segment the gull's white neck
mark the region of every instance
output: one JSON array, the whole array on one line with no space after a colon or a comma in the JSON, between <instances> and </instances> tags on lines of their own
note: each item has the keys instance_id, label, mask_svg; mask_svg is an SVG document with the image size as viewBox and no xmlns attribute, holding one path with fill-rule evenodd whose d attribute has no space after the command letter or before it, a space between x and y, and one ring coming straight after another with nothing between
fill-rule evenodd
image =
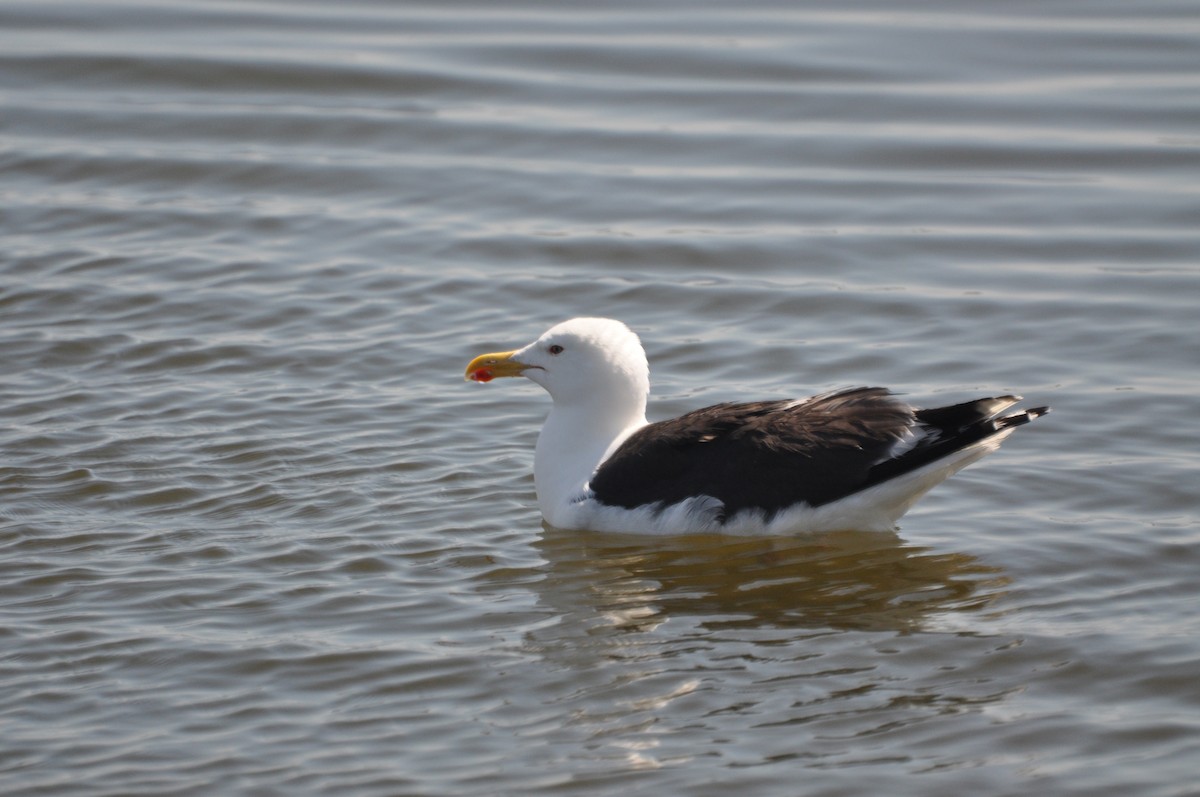
<instances>
[{"instance_id":1,"label":"gull's white neck","mask_svg":"<svg viewBox=\"0 0 1200 797\"><path fill-rule=\"evenodd\" d=\"M586 403L563 406L556 402L539 435L535 452L534 476L539 506L544 517L552 526L571 528L575 505L595 469L632 433L646 424L645 409L646 400L644 395L611 399L600 396Z\"/></svg>"},{"instance_id":2,"label":"gull's white neck","mask_svg":"<svg viewBox=\"0 0 1200 797\"><path fill-rule=\"evenodd\" d=\"M579 502L595 469L633 432L646 424L645 410L649 391L649 369L645 353L635 333L618 321L600 318L575 318L557 325L522 349L504 356L504 361L520 365L519 373L545 388L555 402L538 438L535 455L535 480L539 506L545 519L553 526L572 528L581 520Z\"/></svg>"}]
</instances>

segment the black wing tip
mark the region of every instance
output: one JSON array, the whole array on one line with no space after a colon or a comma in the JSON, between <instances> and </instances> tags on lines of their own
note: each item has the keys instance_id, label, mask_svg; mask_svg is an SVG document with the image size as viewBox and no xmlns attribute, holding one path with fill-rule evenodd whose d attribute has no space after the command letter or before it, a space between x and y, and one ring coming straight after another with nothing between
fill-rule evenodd
<instances>
[{"instance_id":1,"label":"black wing tip","mask_svg":"<svg viewBox=\"0 0 1200 797\"><path fill-rule=\"evenodd\" d=\"M1047 414L1051 411L1051 407L1047 406L1033 407L1035 408L1023 409L1016 413L997 419L996 424L996 429L1003 429L1010 428L1026 424L1034 420Z\"/></svg>"},{"instance_id":2,"label":"black wing tip","mask_svg":"<svg viewBox=\"0 0 1200 797\"><path fill-rule=\"evenodd\" d=\"M1050 412L1051 406L1041 406L1030 408L1018 408L1012 414L1006 415L999 414L1024 400L1023 396L1016 394L1007 394L970 402L962 406L970 406L989 416L993 420L998 423L1013 423L1017 424L1029 422Z\"/></svg>"}]
</instances>

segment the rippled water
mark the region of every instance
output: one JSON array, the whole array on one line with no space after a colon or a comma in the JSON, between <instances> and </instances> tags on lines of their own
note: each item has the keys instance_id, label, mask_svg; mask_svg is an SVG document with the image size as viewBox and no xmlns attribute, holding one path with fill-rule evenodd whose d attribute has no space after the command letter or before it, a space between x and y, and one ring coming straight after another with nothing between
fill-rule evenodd
<instances>
[{"instance_id":1,"label":"rippled water","mask_svg":"<svg viewBox=\"0 0 1200 797\"><path fill-rule=\"evenodd\" d=\"M1194 794L1200 769L1197 299L1200 295L1200 19L1192 2L692 4L80 2L0 2L0 790L7 794L655 794ZM932 494L892 534L846 533L781 539L639 538L543 528L531 488L532 445L548 402L531 384L465 385L461 368L474 353L523 344L552 323L580 313L619 316L643 335L654 371L653 418L721 400L796 396L847 384L887 384L922 404L1015 390L1056 411Z\"/></svg>"}]
</instances>

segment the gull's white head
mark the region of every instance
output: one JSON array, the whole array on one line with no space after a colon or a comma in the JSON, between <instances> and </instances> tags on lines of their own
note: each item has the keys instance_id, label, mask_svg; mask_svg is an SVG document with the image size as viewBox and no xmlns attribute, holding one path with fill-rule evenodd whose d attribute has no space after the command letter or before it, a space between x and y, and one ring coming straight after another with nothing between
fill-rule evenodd
<instances>
[{"instance_id":1,"label":"gull's white head","mask_svg":"<svg viewBox=\"0 0 1200 797\"><path fill-rule=\"evenodd\" d=\"M498 377L524 376L545 388L553 397L553 406L538 437L534 466L535 485L542 514L550 524L562 527L577 527L578 500L597 466L632 432L646 424L645 411L649 388L648 360L637 336L621 322L600 318L576 318L554 326L528 346L514 351L480 355L466 367L466 379L482 383Z\"/></svg>"},{"instance_id":2,"label":"gull's white head","mask_svg":"<svg viewBox=\"0 0 1200 797\"><path fill-rule=\"evenodd\" d=\"M515 351L485 354L475 358L467 367L465 376L470 381L485 382L497 377L524 376L547 389L558 406L598 405L626 409L631 402L643 411L649 390L649 370L645 353L638 336L620 321L602 318L575 318L554 326L529 345Z\"/></svg>"}]
</instances>

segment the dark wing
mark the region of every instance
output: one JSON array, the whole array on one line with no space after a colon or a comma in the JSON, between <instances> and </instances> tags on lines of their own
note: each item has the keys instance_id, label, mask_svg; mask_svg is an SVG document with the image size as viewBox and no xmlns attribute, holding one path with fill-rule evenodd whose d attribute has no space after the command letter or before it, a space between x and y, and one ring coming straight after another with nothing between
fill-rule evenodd
<instances>
[{"instance_id":1,"label":"dark wing","mask_svg":"<svg viewBox=\"0 0 1200 797\"><path fill-rule=\"evenodd\" d=\"M718 404L642 428L627 439L595 472L590 484L597 501L626 508L657 504L667 506L699 494L721 500L725 519L744 509L759 509L770 515L800 502L820 506L926 466L989 437L1028 422L1048 411L1045 407L998 415L1020 399L1014 396L987 398L942 408L914 410L881 388L855 388L817 396L801 402L781 401Z\"/></svg>"},{"instance_id":2,"label":"dark wing","mask_svg":"<svg viewBox=\"0 0 1200 797\"><path fill-rule=\"evenodd\" d=\"M869 486L872 467L881 461L917 422L913 410L882 388L856 388L812 397L802 402L782 401L719 404L647 426L630 436L595 472L589 486L601 503L629 508L650 504L670 505L696 495L709 495L723 502L725 518L750 507L771 514L802 501L817 507Z\"/></svg>"}]
</instances>

